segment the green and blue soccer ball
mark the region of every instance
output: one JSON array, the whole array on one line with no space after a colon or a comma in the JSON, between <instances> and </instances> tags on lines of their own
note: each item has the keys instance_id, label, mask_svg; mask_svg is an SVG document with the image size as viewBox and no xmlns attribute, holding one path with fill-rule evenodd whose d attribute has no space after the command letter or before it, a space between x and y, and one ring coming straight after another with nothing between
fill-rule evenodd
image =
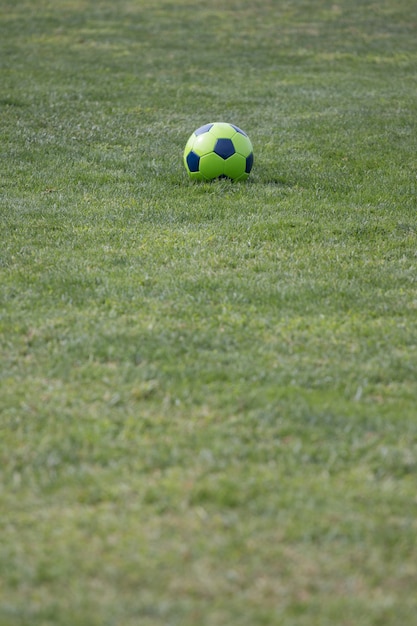
<instances>
[{"instance_id":1,"label":"green and blue soccer ball","mask_svg":"<svg viewBox=\"0 0 417 626\"><path fill-rule=\"evenodd\" d=\"M184 165L191 180L210 180L218 178L226 178L236 181L242 181L248 178L253 165L253 148L250 140L245 132L233 124L221 122L213 122L205 125L195 130L187 141L184 152Z\"/></svg>"}]
</instances>

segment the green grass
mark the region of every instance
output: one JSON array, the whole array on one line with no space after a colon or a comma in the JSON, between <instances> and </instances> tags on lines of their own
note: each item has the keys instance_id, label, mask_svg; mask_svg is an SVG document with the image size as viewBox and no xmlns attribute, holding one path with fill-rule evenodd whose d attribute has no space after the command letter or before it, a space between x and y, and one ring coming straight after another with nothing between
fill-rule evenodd
<instances>
[{"instance_id":1,"label":"green grass","mask_svg":"<svg viewBox=\"0 0 417 626\"><path fill-rule=\"evenodd\" d=\"M417 420L417 176L417 10L412 0L270 1L122 0L2 1L0 8L0 298L0 626L395 626L414 623L417 609ZM255 148L255 165L248 182L189 183L181 161L184 144L195 127L216 120L230 121L247 131Z\"/></svg>"}]
</instances>

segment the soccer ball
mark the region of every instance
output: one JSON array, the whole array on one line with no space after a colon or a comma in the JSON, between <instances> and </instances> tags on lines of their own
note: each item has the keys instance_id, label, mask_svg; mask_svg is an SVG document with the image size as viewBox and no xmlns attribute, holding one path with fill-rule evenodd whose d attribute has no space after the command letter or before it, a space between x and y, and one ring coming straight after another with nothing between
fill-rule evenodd
<instances>
[{"instance_id":1,"label":"soccer ball","mask_svg":"<svg viewBox=\"0 0 417 626\"><path fill-rule=\"evenodd\" d=\"M253 164L253 148L250 140L246 133L233 124L220 122L205 124L193 132L186 144L184 152L184 165L191 180L211 180L217 178L228 178L238 182L247 179Z\"/></svg>"}]
</instances>

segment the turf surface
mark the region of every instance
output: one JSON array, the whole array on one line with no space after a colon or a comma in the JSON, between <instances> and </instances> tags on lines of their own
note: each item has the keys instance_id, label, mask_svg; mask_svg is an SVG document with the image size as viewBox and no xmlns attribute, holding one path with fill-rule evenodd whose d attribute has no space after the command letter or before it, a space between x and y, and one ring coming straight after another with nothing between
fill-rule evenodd
<instances>
[{"instance_id":1,"label":"turf surface","mask_svg":"<svg viewBox=\"0 0 417 626\"><path fill-rule=\"evenodd\" d=\"M0 205L0 626L396 626L415 622L417 574L417 386L417 192L417 8L411 0L276 1L122 0L2 1L0 5L0 126L1 148ZM254 144L255 164L248 182L189 183L181 160L185 142L194 128L216 120L230 121L246 131Z\"/></svg>"}]
</instances>

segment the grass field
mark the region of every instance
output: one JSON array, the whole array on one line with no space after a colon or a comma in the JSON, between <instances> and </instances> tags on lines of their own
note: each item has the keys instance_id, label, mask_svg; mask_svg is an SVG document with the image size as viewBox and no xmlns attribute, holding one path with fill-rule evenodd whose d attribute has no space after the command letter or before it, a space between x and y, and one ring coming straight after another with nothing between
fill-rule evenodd
<instances>
[{"instance_id":1,"label":"grass field","mask_svg":"<svg viewBox=\"0 0 417 626\"><path fill-rule=\"evenodd\" d=\"M60 0L0 0L0 412L0 626L406 626L416 623L417 599L417 5L411 0L230 0ZM254 144L255 164L248 182L189 183L181 159L185 143L192 130L210 121L229 121L245 129Z\"/></svg>"}]
</instances>

